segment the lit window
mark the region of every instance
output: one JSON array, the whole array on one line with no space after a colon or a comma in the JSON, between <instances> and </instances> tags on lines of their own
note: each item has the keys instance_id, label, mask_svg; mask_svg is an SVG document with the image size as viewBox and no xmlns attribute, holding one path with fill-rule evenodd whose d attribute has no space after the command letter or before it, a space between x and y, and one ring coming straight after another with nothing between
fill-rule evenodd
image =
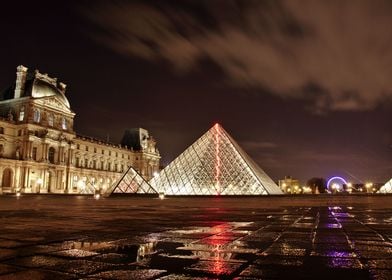
<instances>
[{"instance_id":1,"label":"lit window","mask_svg":"<svg viewBox=\"0 0 392 280\"><path fill-rule=\"evenodd\" d=\"M37 158L37 147L33 147L32 152L32 156L33 160L35 160L36 162Z\"/></svg>"},{"instance_id":2,"label":"lit window","mask_svg":"<svg viewBox=\"0 0 392 280\"><path fill-rule=\"evenodd\" d=\"M34 111L34 122L39 123L40 121L41 116L40 114L40 110L36 109Z\"/></svg>"},{"instance_id":3,"label":"lit window","mask_svg":"<svg viewBox=\"0 0 392 280\"><path fill-rule=\"evenodd\" d=\"M24 106L22 106L19 113L19 121L23 121L24 119L25 112L23 111L25 110Z\"/></svg>"},{"instance_id":4,"label":"lit window","mask_svg":"<svg viewBox=\"0 0 392 280\"><path fill-rule=\"evenodd\" d=\"M65 118L63 116L62 121L62 129L65 130L67 129L67 122Z\"/></svg>"},{"instance_id":5,"label":"lit window","mask_svg":"<svg viewBox=\"0 0 392 280\"><path fill-rule=\"evenodd\" d=\"M50 163L54 164L55 162L55 149L52 147L50 147L48 151L48 159Z\"/></svg>"}]
</instances>

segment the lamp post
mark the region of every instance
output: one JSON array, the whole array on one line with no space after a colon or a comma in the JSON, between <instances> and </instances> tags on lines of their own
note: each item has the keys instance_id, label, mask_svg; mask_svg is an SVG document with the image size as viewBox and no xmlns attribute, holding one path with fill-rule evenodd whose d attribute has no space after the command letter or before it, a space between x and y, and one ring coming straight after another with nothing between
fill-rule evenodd
<instances>
[{"instance_id":1,"label":"lamp post","mask_svg":"<svg viewBox=\"0 0 392 280\"><path fill-rule=\"evenodd\" d=\"M352 193L352 184L353 183L349 182L347 184L347 191L348 193Z\"/></svg>"},{"instance_id":2,"label":"lamp post","mask_svg":"<svg viewBox=\"0 0 392 280\"><path fill-rule=\"evenodd\" d=\"M365 184L366 190L367 193L371 192L371 188L373 187L373 183L371 182L369 182Z\"/></svg>"}]
</instances>

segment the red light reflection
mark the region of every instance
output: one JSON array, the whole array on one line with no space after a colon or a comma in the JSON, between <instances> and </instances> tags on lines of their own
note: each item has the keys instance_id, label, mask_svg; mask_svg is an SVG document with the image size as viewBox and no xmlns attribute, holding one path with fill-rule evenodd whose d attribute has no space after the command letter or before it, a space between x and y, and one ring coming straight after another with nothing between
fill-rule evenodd
<instances>
[{"instance_id":1,"label":"red light reflection","mask_svg":"<svg viewBox=\"0 0 392 280\"><path fill-rule=\"evenodd\" d=\"M221 192L220 187L220 183L219 179L220 175L220 170L221 164L219 152L220 137L219 136L219 126L217 123L215 126L216 131L215 138L215 153L216 158L215 165L215 184L217 188L217 195L220 195Z\"/></svg>"}]
</instances>

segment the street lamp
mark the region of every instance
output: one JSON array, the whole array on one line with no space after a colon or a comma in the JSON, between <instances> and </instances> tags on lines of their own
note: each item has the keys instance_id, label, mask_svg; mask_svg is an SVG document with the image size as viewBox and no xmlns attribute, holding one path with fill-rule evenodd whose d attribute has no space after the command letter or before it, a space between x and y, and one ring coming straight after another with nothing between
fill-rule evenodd
<instances>
[{"instance_id":1,"label":"street lamp","mask_svg":"<svg viewBox=\"0 0 392 280\"><path fill-rule=\"evenodd\" d=\"M365 184L366 190L368 192L370 192L370 188L374 187L373 186L373 183L371 182L369 182Z\"/></svg>"},{"instance_id":2,"label":"street lamp","mask_svg":"<svg viewBox=\"0 0 392 280\"><path fill-rule=\"evenodd\" d=\"M348 183L347 184L347 192L352 193L352 183L350 182Z\"/></svg>"}]
</instances>

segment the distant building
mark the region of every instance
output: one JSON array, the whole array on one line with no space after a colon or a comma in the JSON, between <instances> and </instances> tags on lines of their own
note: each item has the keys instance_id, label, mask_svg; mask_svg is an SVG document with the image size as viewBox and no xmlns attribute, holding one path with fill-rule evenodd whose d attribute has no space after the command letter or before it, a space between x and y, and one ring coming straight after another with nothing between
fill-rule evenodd
<instances>
[{"instance_id":1,"label":"distant building","mask_svg":"<svg viewBox=\"0 0 392 280\"><path fill-rule=\"evenodd\" d=\"M130 165L148 181L159 168L160 156L154 139L149 135L148 131L140 128L126 131L122 144L114 144L89 137L77 135L73 128L75 114L71 109L69 102L65 95L66 85L58 80L36 70L32 72L23 66L17 66L17 72L16 83L0 94L0 193L69 193L73 194L90 193L97 191L104 191L115 183Z\"/></svg>"},{"instance_id":2,"label":"distant building","mask_svg":"<svg viewBox=\"0 0 392 280\"><path fill-rule=\"evenodd\" d=\"M278 181L278 184L283 193L290 194L297 194L302 193L303 190L302 189L300 186L299 180L295 179L294 179L290 176L285 176L285 178L281 180Z\"/></svg>"}]
</instances>

